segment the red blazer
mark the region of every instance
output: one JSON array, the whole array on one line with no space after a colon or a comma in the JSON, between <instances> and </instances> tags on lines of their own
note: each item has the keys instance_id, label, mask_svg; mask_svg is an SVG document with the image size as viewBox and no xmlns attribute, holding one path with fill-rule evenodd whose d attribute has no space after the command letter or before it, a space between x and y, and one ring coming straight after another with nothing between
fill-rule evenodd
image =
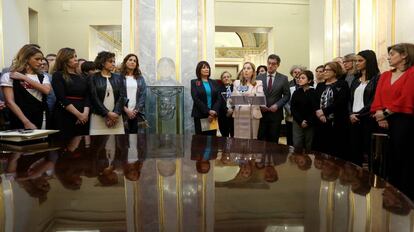
<instances>
[{"instance_id":1,"label":"red blazer","mask_svg":"<svg viewBox=\"0 0 414 232\"><path fill-rule=\"evenodd\" d=\"M378 110L388 109L393 112L411 114L409 115L414 115L414 66L412 66L405 71L400 78L391 85L392 71L388 71L383 73L380 78L377 87L375 95L374 100L371 106L371 112L374 112Z\"/></svg>"}]
</instances>

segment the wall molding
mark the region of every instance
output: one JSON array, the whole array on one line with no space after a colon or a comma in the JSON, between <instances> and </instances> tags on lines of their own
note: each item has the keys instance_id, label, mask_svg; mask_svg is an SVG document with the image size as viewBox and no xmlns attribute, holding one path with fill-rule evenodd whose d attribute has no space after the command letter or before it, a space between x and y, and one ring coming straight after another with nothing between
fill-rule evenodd
<instances>
[{"instance_id":1,"label":"wall molding","mask_svg":"<svg viewBox=\"0 0 414 232\"><path fill-rule=\"evenodd\" d=\"M269 4L288 5L310 5L309 0L298 0L294 1L278 0L216 0L216 2L231 3L241 3L252 4L250 3L257 4Z\"/></svg>"}]
</instances>

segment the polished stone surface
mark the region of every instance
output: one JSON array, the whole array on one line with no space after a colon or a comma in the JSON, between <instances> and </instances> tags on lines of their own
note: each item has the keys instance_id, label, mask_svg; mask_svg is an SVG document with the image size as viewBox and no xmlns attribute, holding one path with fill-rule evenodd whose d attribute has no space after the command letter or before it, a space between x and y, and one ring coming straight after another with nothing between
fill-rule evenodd
<instances>
[{"instance_id":1,"label":"polished stone surface","mask_svg":"<svg viewBox=\"0 0 414 232\"><path fill-rule=\"evenodd\" d=\"M381 179L354 165L323 154L301 154L292 152L285 146L253 140L233 139L185 135L118 135L114 136L91 136L77 137L71 140L24 146L0 145L1 155L0 231L198 231L390 231L413 231L414 216L412 204L405 196Z\"/></svg>"}]
</instances>

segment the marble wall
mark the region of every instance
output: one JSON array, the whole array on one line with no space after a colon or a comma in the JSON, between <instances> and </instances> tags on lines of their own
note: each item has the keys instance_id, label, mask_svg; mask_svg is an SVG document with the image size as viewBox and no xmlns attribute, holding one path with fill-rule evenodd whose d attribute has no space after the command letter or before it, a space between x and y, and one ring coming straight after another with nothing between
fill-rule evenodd
<instances>
[{"instance_id":1,"label":"marble wall","mask_svg":"<svg viewBox=\"0 0 414 232\"><path fill-rule=\"evenodd\" d=\"M190 93L190 80L196 78L195 69L199 60L207 60L214 67L213 61L214 53L214 1L200 0L174 0L170 1L164 0L123 0L123 28L125 49L138 54L140 61L140 67L146 80L149 85L153 85L159 81L160 76L157 72L157 63L162 57L167 57L173 60L175 64L175 72L170 78L185 87L184 94L184 106L185 110L184 121L184 125L185 131L193 131L193 121L191 117L192 100ZM130 12L131 7L135 10Z\"/></svg>"},{"instance_id":2,"label":"marble wall","mask_svg":"<svg viewBox=\"0 0 414 232\"><path fill-rule=\"evenodd\" d=\"M393 44L403 42L413 42L414 34L413 30L408 29L410 20L410 13L414 8L414 2L407 0L328 0L322 1L314 0L310 0L310 12L309 16L310 28L310 65L313 70L317 65L322 64L338 56L343 56L349 53L356 53L362 50L369 49L374 50L377 55L381 72L389 68L387 60L387 47ZM324 40L320 40L321 36L323 36Z\"/></svg>"}]
</instances>

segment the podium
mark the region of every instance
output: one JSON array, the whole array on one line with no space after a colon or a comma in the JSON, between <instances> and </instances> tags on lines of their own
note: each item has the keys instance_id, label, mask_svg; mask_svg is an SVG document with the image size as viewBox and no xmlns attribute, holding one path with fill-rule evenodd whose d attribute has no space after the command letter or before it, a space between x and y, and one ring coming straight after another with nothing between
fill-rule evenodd
<instances>
[{"instance_id":1,"label":"podium","mask_svg":"<svg viewBox=\"0 0 414 232\"><path fill-rule=\"evenodd\" d=\"M249 107L248 114L249 115L248 120L246 120L248 128L246 128L249 132L249 136L247 137L242 137L248 139L252 139L254 138L253 133L253 122L252 117L253 119L253 114L252 107L255 106L259 107L260 106L266 106L266 97L264 96L256 96L246 95L232 94L231 99L232 105L236 106L235 111L235 112L239 111L239 113L235 115L235 119L238 119L235 121L235 129L237 128L236 127L245 126L243 121L243 124L244 125L236 125L236 122L242 122L240 118L240 114L243 113L241 110L243 106L247 106Z\"/></svg>"}]
</instances>

